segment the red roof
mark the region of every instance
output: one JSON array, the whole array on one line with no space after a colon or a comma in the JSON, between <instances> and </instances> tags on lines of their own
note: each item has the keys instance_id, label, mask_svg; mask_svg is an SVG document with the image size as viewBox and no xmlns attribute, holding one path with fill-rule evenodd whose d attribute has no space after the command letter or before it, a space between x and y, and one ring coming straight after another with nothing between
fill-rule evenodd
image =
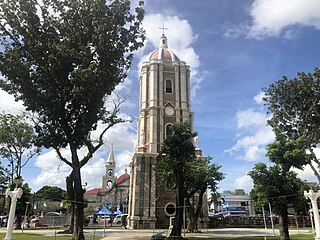
<instances>
[{"instance_id":1,"label":"red roof","mask_svg":"<svg viewBox=\"0 0 320 240\"><path fill-rule=\"evenodd\" d=\"M98 193L99 192L103 189L101 188L96 188L89 190L84 193L84 194L89 195L97 195Z\"/></svg>"},{"instance_id":2,"label":"red roof","mask_svg":"<svg viewBox=\"0 0 320 240\"><path fill-rule=\"evenodd\" d=\"M126 173L117 178L116 183L117 184L119 184L126 180L130 178L130 175Z\"/></svg>"},{"instance_id":3,"label":"red roof","mask_svg":"<svg viewBox=\"0 0 320 240\"><path fill-rule=\"evenodd\" d=\"M149 58L150 61L160 59L168 61L174 61L178 60L179 62L179 59L173 52L168 49L166 49L160 48L151 53L150 57Z\"/></svg>"}]
</instances>

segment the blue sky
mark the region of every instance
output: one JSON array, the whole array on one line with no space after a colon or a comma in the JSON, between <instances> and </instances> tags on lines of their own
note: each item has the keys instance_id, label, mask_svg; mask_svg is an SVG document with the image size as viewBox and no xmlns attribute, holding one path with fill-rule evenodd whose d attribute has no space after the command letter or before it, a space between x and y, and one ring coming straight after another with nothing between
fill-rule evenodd
<instances>
[{"instance_id":1,"label":"blue sky","mask_svg":"<svg viewBox=\"0 0 320 240\"><path fill-rule=\"evenodd\" d=\"M138 116L139 86L138 78L141 62L157 47L162 31L158 28L164 24L169 47L181 59L190 65L192 73L192 110L195 114L195 129L199 135L199 141L204 155L212 156L214 162L222 165L222 170L227 176L219 185L220 190L243 188L248 192L252 185L250 178L246 175L257 162L265 161L265 146L274 139L271 129L266 126L266 110L261 101L261 89L280 79L285 75L292 79L299 71L312 72L315 66L319 66L320 46L320 2L316 0L244 0L240 1L230 0L146 0L145 5L146 15L144 25L147 36L145 47L135 53L135 60L126 80L116 91L129 93L129 97L123 109L123 116L131 116L134 120ZM24 178L35 191L44 185L56 185L64 188L65 177L71 169L57 161L54 151L47 150L40 156L34 159L23 171ZM115 127L107 135L107 146L114 145L118 176L124 172L124 168L128 168L136 141L136 121ZM104 165L108 155L108 147L104 146L82 172L84 182L88 182L88 188L101 187L101 178L105 171ZM1 92L1 109L22 108L18 105L14 105L8 96ZM298 174L304 179L313 180L311 170L307 168Z\"/></svg>"}]
</instances>

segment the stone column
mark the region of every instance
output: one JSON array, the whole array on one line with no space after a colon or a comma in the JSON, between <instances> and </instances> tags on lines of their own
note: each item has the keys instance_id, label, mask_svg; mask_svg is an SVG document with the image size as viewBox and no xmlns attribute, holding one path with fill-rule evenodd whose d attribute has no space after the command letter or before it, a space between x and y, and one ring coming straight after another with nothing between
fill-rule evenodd
<instances>
[{"instance_id":1,"label":"stone column","mask_svg":"<svg viewBox=\"0 0 320 240\"><path fill-rule=\"evenodd\" d=\"M6 197L10 196L12 201L11 202L10 211L7 225L7 229L5 238L2 239L5 240L13 240L12 236L14 221L15 213L16 209L17 199L21 197L23 192L21 188L16 188L12 191L11 192L8 188L6 192Z\"/></svg>"},{"instance_id":2,"label":"stone column","mask_svg":"<svg viewBox=\"0 0 320 240\"><path fill-rule=\"evenodd\" d=\"M317 199L320 195L320 192L314 192L313 190L309 190L309 192L305 191L304 190L304 195L305 197L310 199L311 201L313 213L315 226L316 237L315 238L316 240L320 240L320 229L319 212L317 203Z\"/></svg>"}]
</instances>

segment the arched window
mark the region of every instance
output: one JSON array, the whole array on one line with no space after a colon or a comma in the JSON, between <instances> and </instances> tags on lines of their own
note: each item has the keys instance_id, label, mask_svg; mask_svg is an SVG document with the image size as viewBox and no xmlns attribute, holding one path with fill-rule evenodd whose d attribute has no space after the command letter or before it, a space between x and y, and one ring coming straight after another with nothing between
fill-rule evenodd
<instances>
[{"instance_id":1,"label":"arched window","mask_svg":"<svg viewBox=\"0 0 320 240\"><path fill-rule=\"evenodd\" d=\"M165 130L165 137L169 136L172 132L172 123L171 125L170 123L166 125Z\"/></svg>"},{"instance_id":2,"label":"arched window","mask_svg":"<svg viewBox=\"0 0 320 240\"><path fill-rule=\"evenodd\" d=\"M173 85L172 87L173 83L172 85L172 80L168 79L167 79L165 83L166 91L166 93L173 93Z\"/></svg>"}]
</instances>

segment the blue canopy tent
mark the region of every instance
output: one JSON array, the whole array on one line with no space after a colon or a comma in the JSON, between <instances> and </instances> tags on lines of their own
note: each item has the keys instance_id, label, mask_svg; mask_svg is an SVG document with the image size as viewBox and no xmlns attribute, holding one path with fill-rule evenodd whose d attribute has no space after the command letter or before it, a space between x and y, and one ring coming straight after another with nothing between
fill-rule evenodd
<instances>
[{"instance_id":1,"label":"blue canopy tent","mask_svg":"<svg viewBox=\"0 0 320 240\"><path fill-rule=\"evenodd\" d=\"M124 213L118 209L116 209L118 210L114 212L113 215L119 215Z\"/></svg>"},{"instance_id":2,"label":"blue canopy tent","mask_svg":"<svg viewBox=\"0 0 320 240\"><path fill-rule=\"evenodd\" d=\"M112 212L109 210L108 210L104 205L100 210L95 213L97 215L110 215L108 216L112 215Z\"/></svg>"}]
</instances>

